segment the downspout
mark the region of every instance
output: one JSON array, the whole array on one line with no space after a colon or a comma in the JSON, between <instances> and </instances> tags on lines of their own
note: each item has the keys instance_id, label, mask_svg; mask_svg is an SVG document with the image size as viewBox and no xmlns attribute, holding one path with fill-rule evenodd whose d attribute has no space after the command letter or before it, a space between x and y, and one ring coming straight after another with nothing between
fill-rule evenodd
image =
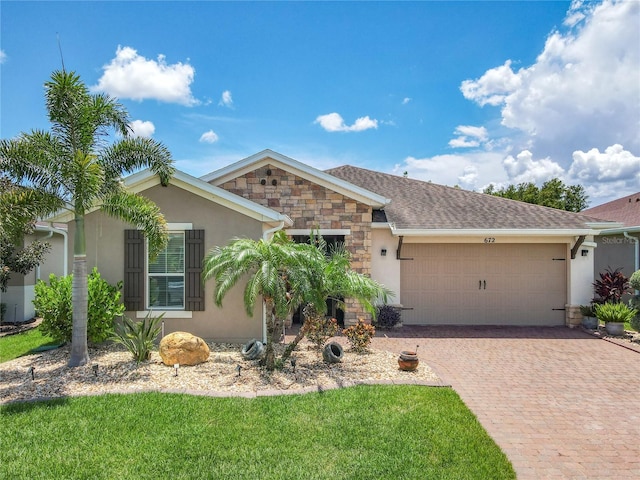
<instances>
[{"instance_id":1,"label":"downspout","mask_svg":"<svg viewBox=\"0 0 640 480\"><path fill-rule=\"evenodd\" d=\"M267 241L271 235L280 230L284 227L285 222L286 221L282 220L279 225L273 228L267 230L263 232L263 241ZM266 323L266 312L263 301L262 322L262 340L265 344L267 340Z\"/></svg>"},{"instance_id":2,"label":"downspout","mask_svg":"<svg viewBox=\"0 0 640 480\"><path fill-rule=\"evenodd\" d=\"M48 232L48 234L40 239L45 241L51 238L52 238L54 231L49 229ZM41 276L40 268L40 264L39 263L36 267L36 281L39 280L41 280L40 276Z\"/></svg>"},{"instance_id":3,"label":"downspout","mask_svg":"<svg viewBox=\"0 0 640 480\"><path fill-rule=\"evenodd\" d=\"M637 237L629 235L627 231L622 232L625 237L635 243L635 259L634 272L640 270L640 241ZM635 290L635 295L639 295L639 290Z\"/></svg>"},{"instance_id":4,"label":"downspout","mask_svg":"<svg viewBox=\"0 0 640 480\"><path fill-rule=\"evenodd\" d=\"M49 234L43 238L48 239L52 237L53 233L59 234L63 236L63 276L68 276L68 233L67 231L55 228L53 225L43 225L42 228L48 230ZM39 279L39 268L38 266L37 278Z\"/></svg>"}]
</instances>

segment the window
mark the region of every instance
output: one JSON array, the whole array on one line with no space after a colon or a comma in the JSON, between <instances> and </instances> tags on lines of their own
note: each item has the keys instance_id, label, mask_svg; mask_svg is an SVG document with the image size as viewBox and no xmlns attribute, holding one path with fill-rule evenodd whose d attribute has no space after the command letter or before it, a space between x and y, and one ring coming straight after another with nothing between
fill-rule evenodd
<instances>
[{"instance_id":1,"label":"window","mask_svg":"<svg viewBox=\"0 0 640 480\"><path fill-rule=\"evenodd\" d=\"M157 256L153 263L148 260L145 240L140 230L124 230L124 301L127 311L135 311L143 319L148 308L158 312L167 311L165 318L176 318L181 312L204 311L205 307L204 286L201 279L203 258L205 254L204 239L204 230L191 230L191 224L169 224L170 232L168 247Z\"/></svg>"},{"instance_id":2,"label":"window","mask_svg":"<svg viewBox=\"0 0 640 480\"><path fill-rule=\"evenodd\" d=\"M184 309L185 303L185 232L170 232L168 246L158 255L154 261L149 260L147 276L148 285L147 290L148 294L147 307L155 309Z\"/></svg>"}]
</instances>

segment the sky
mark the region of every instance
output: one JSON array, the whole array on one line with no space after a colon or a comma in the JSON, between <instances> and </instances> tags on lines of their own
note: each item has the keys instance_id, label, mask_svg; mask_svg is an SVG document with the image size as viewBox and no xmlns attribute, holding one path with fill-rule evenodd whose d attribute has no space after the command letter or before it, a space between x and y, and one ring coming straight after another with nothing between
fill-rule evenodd
<instances>
[{"instance_id":1,"label":"sky","mask_svg":"<svg viewBox=\"0 0 640 480\"><path fill-rule=\"evenodd\" d=\"M197 177L268 148L322 170L347 164L478 191L492 183L497 187L526 182L542 183L553 178L584 186L592 206L640 191L640 0L587 1L255 2L94 1L0 1L0 138L12 138L35 129L49 130L42 87L56 69L75 71L92 91L116 96L128 111L135 134L154 138L169 147L178 169Z\"/></svg>"}]
</instances>

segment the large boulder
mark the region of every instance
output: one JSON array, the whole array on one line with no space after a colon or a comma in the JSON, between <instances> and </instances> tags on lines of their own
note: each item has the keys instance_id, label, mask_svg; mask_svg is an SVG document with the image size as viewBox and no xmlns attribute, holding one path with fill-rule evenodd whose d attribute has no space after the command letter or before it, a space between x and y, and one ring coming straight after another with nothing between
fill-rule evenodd
<instances>
[{"instance_id":1,"label":"large boulder","mask_svg":"<svg viewBox=\"0 0 640 480\"><path fill-rule=\"evenodd\" d=\"M187 365L195 365L201 363L206 362L210 354L210 350L205 341L201 338L186 332L174 332L162 338L159 349L159 353L165 365L173 366L174 364Z\"/></svg>"}]
</instances>

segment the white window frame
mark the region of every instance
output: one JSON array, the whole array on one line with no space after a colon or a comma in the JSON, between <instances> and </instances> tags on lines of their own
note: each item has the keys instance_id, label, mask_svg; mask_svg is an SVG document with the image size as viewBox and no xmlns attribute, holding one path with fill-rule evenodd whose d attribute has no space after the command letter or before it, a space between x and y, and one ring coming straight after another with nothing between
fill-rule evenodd
<instances>
[{"instance_id":1,"label":"white window frame","mask_svg":"<svg viewBox=\"0 0 640 480\"><path fill-rule=\"evenodd\" d=\"M136 318L145 318L150 311L157 315L164 314L164 318L192 318L192 312L185 310L186 304L186 290L183 288L183 303L182 307L171 308L169 307L162 307L162 309L157 309L149 305L149 299L150 277L155 275L149 275L148 246L148 242L145 247L146 262L145 263L145 284L146 290L145 299L146 311L136 311ZM184 235L185 230L193 230L192 223L168 223L167 226L168 233L180 233ZM183 254L186 255L186 236L183 236ZM187 276L183 267L183 279ZM167 274L167 276L177 276L174 274Z\"/></svg>"}]
</instances>

